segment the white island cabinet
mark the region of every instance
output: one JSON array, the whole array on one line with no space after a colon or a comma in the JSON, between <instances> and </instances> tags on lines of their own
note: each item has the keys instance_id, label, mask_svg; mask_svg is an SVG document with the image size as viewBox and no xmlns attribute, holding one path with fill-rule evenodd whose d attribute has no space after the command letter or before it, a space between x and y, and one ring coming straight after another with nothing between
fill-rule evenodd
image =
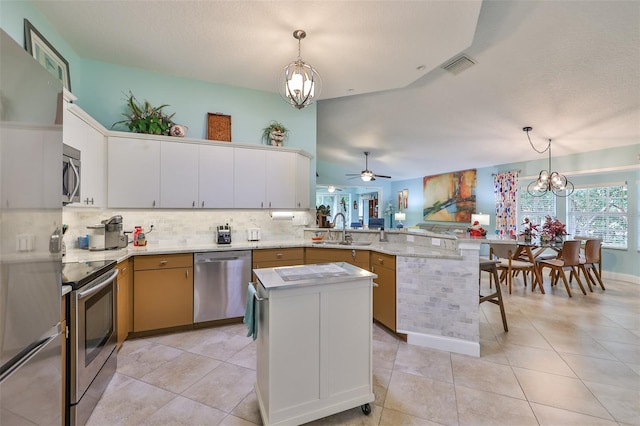
<instances>
[{"instance_id":1,"label":"white island cabinet","mask_svg":"<svg viewBox=\"0 0 640 426\"><path fill-rule=\"evenodd\" d=\"M253 269L257 280L257 372L256 393L263 422L266 425L302 424L356 407L368 415L371 410L369 403L374 400L372 381L372 287L375 274L347 263L330 263L261 269Z\"/></svg>"}]
</instances>

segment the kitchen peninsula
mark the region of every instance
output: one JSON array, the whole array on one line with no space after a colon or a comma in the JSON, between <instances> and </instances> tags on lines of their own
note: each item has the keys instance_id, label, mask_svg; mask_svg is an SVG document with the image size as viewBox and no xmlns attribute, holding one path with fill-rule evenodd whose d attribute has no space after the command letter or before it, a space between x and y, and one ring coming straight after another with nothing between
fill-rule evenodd
<instances>
[{"instance_id":1,"label":"kitchen peninsula","mask_svg":"<svg viewBox=\"0 0 640 426\"><path fill-rule=\"evenodd\" d=\"M301 248L307 252L324 250L347 259L365 253L373 260L377 260L376 253L395 257L395 286L388 297L395 300L384 300L395 308L396 327L390 331L407 335L407 343L431 348L476 356L480 354L479 337L478 268L479 250L482 240L459 238L453 235L436 234L420 230L389 231L386 235L387 242L379 242L379 231L351 230L354 244L344 245L336 241L324 240L321 244L313 243L310 238L317 232L318 228L304 228L304 238L268 241L263 240L254 242L234 240L231 245L172 243L135 247L114 251L92 252L72 249L68 252L66 261L113 259L120 261L137 256L179 254L210 251L243 250L263 251L290 248ZM329 231L337 237L341 231L335 230L323 230L324 235ZM304 263L317 263L307 256ZM376 274L375 261L370 264ZM376 297L377 287L374 291L374 301Z\"/></svg>"}]
</instances>

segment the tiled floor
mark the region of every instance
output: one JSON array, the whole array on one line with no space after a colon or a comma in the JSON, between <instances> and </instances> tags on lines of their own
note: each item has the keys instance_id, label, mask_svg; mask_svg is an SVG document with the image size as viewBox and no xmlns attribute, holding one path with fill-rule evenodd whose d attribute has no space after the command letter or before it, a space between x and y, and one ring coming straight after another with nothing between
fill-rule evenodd
<instances>
[{"instance_id":1,"label":"tiled floor","mask_svg":"<svg viewBox=\"0 0 640 426\"><path fill-rule=\"evenodd\" d=\"M476 358L407 345L374 325L374 391L376 398L368 418L358 407L317 421L312 424L391 425L610 425L619 424L640 425L640 285L608 280L605 292L598 289L584 297L578 290L569 299L562 285L552 290L546 282L547 295L526 291L517 278L512 295L505 294L509 333L503 331L498 307L487 302L481 305L481 358ZM127 341L118 355L118 371L88 422L93 425L261 425L261 420L253 387L255 380L255 344L246 335L245 326L236 325Z\"/></svg>"}]
</instances>

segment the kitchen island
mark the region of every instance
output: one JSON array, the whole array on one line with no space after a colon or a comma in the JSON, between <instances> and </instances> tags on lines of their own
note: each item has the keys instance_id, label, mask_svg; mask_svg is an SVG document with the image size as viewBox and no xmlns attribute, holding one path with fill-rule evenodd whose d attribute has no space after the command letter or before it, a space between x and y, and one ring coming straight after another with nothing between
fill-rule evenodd
<instances>
[{"instance_id":1,"label":"kitchen island","mask_svg":"<svg viewBox=\"0 0 640 426\"><path fill-rule=\"evenodd\" d=\"M369 403L374 401L372 374L372 285L376 275L347 263L330 263L259 269L254 270L257 280L257 339L256 394L264 425L302 424L359 406L367 416L371 411Z\"/></svg>"}]
</instances>

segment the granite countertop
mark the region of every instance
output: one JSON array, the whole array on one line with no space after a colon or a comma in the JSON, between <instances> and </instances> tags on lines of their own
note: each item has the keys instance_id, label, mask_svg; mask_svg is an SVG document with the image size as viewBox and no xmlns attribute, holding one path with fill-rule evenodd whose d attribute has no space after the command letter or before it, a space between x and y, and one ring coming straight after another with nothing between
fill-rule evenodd
<instances>
[{"instance_id":1,"label":"granite countertop","mask_svg":"<svg viewBox=\"0 0 640 426\"><path fill-rule=\"evenodd\" d=\"M242 241L229 244L197 244L181 243L158 245L150 244L144 247L136 247L132 246L117 250L92 251L77 249L68 249L63 261L65 263L98 260L115 260L119 262L133 256L146 255L171 254L220 251L266 249L305 247L312 247L351 250L368 250L396 256L450 259L462 259L462 256L427 247L403 243L376 242L366 245L342 245L337 243L325 242L318 244L307 240L295 239L293 240L259 241Z\"/></svg>"}]
</instances>

